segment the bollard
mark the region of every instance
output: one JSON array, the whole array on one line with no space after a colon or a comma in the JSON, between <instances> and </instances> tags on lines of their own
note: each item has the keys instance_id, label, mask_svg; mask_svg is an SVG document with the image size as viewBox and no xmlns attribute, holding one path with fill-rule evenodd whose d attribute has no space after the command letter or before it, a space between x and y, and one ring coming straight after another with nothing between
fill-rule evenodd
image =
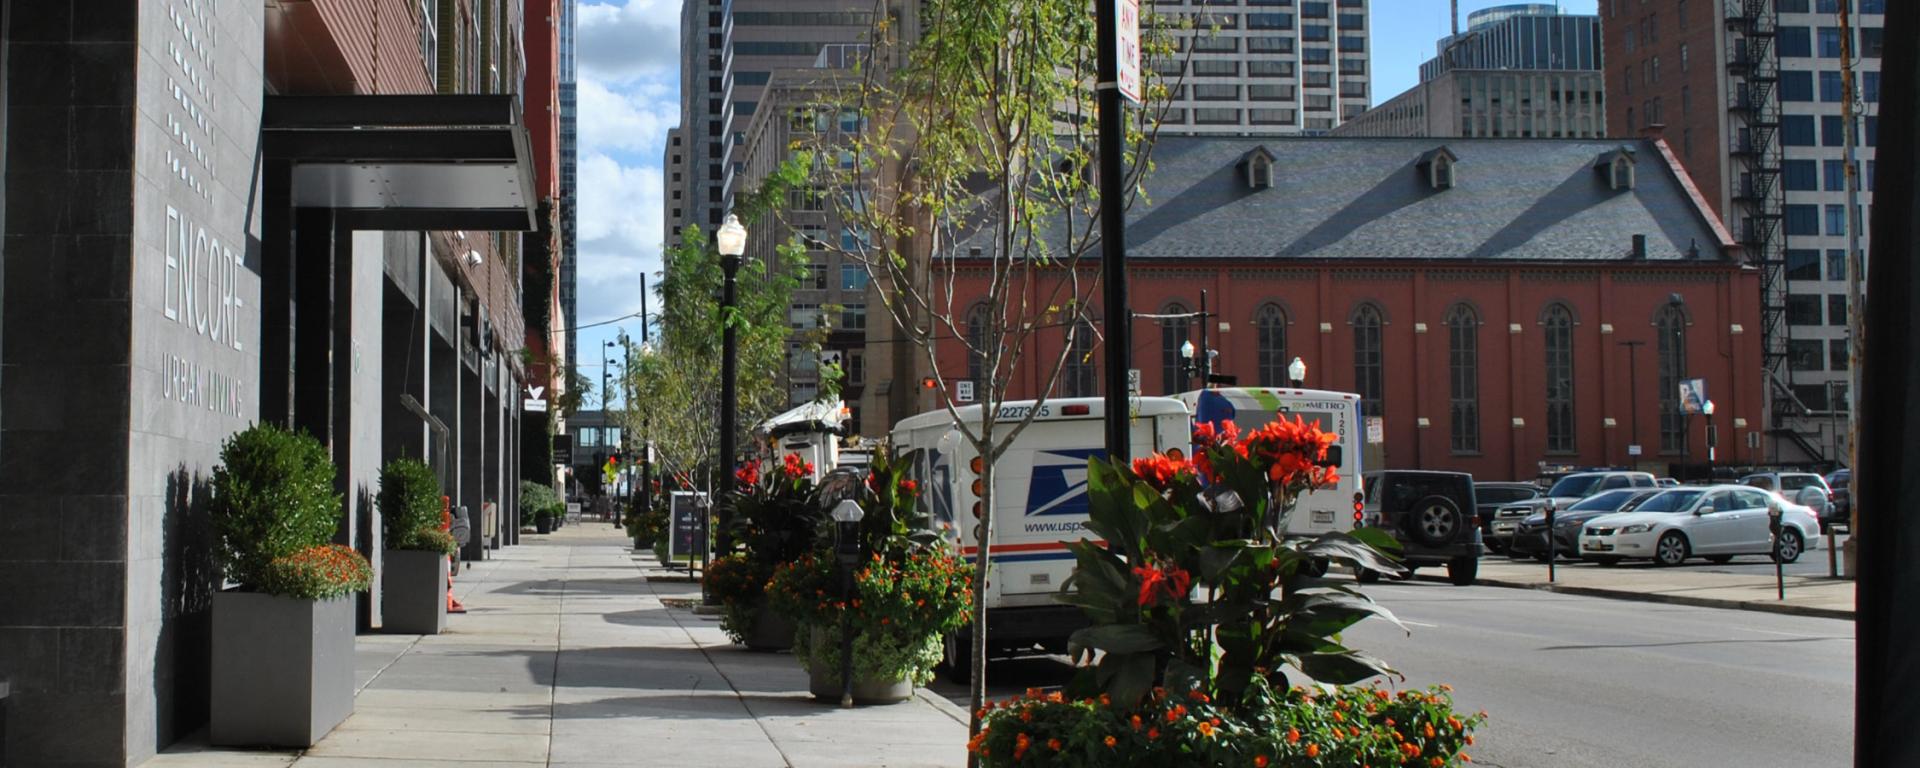
<instances>
[{"instance_id":1,"label":"bollard","mask_svg":"<svg viewBox=\"0 0 1920 768\"><path fill-rule=\"evenodd\" d=\"M1557 545L1555 534L1557 506L1553 500L1549 499L1544 507L1545 517L1548 560L1547 560L1549 583L1554 583L1556 579Z\"/></svg>"},{"instance_id":2,"label":"bollard","mask_svg":"<svg viewBox=\"0 0 1920 768\"><path fill-rule=\"evenodd\" d=\"M1829 578L1839 578L1836 538L1831 525L1826 526L1825 534L1827 541L1827 552L1829 563Z\"/></svg>"}]
</instances>

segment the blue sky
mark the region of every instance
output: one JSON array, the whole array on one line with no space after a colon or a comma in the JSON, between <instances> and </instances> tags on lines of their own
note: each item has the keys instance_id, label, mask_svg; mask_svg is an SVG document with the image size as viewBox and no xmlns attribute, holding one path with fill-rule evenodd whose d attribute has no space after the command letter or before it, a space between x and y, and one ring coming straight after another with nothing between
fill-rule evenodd
<instances>
[{"instance_id":1,"label":"blue sky","mask_svg":"<svg viewBox=\"0 0 1920 768\"><path fill-rule=\"evenodd\" d=\"M678 121L678 31L681 0L581 0L577 24L580 131L578 321L584 326L640 311L639 276L658 272L664 232L662 168L666 131ZM1372 0L1373 97L1377 103L1417 83L1417 65L1433 55L1435 42L1449 32L1447 0ZM623 329L637 339L638 321L628 320L579 331L580 371L598 381L603 344ZM1570 13L1595 13L1597 0L1566 0L1562 6ZM1494 0L1461 0L1461 17L1474 10L1504 3Z\"/></svg>"}]
</instances>

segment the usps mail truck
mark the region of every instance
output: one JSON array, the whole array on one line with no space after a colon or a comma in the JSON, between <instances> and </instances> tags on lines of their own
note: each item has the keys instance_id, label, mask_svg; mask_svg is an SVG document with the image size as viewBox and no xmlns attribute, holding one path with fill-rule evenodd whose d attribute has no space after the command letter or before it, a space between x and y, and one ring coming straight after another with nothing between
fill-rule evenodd
<instances>
[{"instance_id":1,"label":"usps mail truck","mask_svg":"<svg viewBox=\"0 0 1920 768\"><path fill-rule=\"evenodd\" d=\"M1297 416L1338 437L1329 449L1326 464L1338 469L1339 482L1333 487L1309 492L1298 500L1287 527L1288 536L1315 537L1330 531L1350 532L1357 525L1364 496L1361 492L1362 430L1359 394L1319 390L1275 388L1233 387L1182 393L1176 397L1194 413L1194 422L1230 419L1243 434L1283 417L1291 420Z\"/></svg>"},{"instance_id":2,"label":"usps mail truck","mask_svg":"<svg viewBox=\"0 0 1920 768\"><path fill-rule=\"evenodd\" d=\"M1087 465L1090 458L1105 458L1105 403L1100 397L1004 402L995 415L998 429L1009 429L1031 413L1033 419L995 463L994 529L987 589L989 654L1006 655L1040 649L1062 653L1071 634L1087 622L1079 608L1058 602L1055 595L1074 569L1075 559L1066 542L1087 538ZM925 490L919 500L935 526L942 526L960 552L971 559L977 552L981 461L945 409L904 419L892 430L892 441L903 454L913 456L912 472ZM1173 448L1186 451L1190 443L1190 419L1186 406L1173 398L1147 397L1132 400L1130 451L1136 457ZM948 674L960 679L968 677L971 637L964 633L948 639ZM959 409L960 419L978 425L982 416L982 405Z\"/></svg>"}]
</instances>

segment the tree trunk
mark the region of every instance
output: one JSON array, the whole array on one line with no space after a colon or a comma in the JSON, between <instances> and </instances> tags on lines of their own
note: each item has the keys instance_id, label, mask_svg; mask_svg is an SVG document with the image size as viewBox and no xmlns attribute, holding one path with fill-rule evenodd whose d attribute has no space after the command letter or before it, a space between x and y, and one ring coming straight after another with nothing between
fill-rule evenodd
<instances>
[{"instance_id":1,"label":"tree trunk","mask_svg":"<svg viewBox=\"0 0 1920 768\"><path fill-rule=\"evenodd\" d=\"M971 672L969 702L969 737L977 735L982 725L980 714L986 703L987 653L987 586L991 555L990 544L993 538L994 507L996 492L993 478L996 458L993 454L993 419L997 412L995 393L989 390L983 400L981 429L976 449L981 459L981 481L980 507L973 587L971 646ZM978 765L977 755L968 752L968 764L970 768Z\"/></svg>"}]
</instances>

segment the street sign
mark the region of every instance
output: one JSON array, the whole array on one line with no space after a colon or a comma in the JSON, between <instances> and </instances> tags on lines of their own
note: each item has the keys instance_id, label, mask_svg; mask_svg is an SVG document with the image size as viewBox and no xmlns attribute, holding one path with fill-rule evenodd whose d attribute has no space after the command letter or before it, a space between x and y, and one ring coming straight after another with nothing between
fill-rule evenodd
<instances>
[{"instance_id":1,"label":"street sign","mask_svg":"<svg viewBox=\"0 0 1920 768\"><path fill-rule=\"evenodd\" d=\"M1366 417L1366 438L1368 443L1373 444L1380 444L1384 443L1384 423L1382 417Z\"/></svg>"},{"instance_id":2,"label":"street sign","mask_svg":"<svg viewBox=\"0 0 1920 768\"><path fill-rule=\"evenodd\" d=\"M523 401L523 410L527 412L532 412L543 413L547 411L547 401L543 399L528 398Z\"/></svg>"},{"instance_id":3,"label":"street sign","mask_svg":"<svg viewBox=\"0 0 1920 768\"><path fill-rule=\"evenodd\" d=\"M1141 373L1139 369L1129 369L1127 373L1127 390L1130 396L1139 396L1141 392Z\"/></svg>"},{"instance_id":4,"label":"street sign","mask_svg":"<svg viewBox=\"0 0 1920 768\"><path fill-rule=\"evenodd\" d=\"M955 398L956 402L967 403L973 402L975 397L974 382L970 380L959 380L955 382Z\"/></svg>"},{"instance_id":5,"label":"street sign","mask_svg":"<svg viewBox=\"0 0 1920 768\"><path fill-rule=\"evenodd\" d=\"M1641 445L1635 444L1630 444L1627 448L1627 452L1629 456L1639 456L1643 455L1643 450Z\"/></svg>"},{"instance_id":6,"label":"street sign","mask_svg":"<svg viewBox=\"0 0 1920 768\"><path fill-rule=\"evenodd\" d=\"M1116 39L1117 62L1116 67L1118 89L1123 97L1137 104L1142 102L1139 19L1139 0L1110 0L1115 3Z\"/></svg>"}]
</instances>

